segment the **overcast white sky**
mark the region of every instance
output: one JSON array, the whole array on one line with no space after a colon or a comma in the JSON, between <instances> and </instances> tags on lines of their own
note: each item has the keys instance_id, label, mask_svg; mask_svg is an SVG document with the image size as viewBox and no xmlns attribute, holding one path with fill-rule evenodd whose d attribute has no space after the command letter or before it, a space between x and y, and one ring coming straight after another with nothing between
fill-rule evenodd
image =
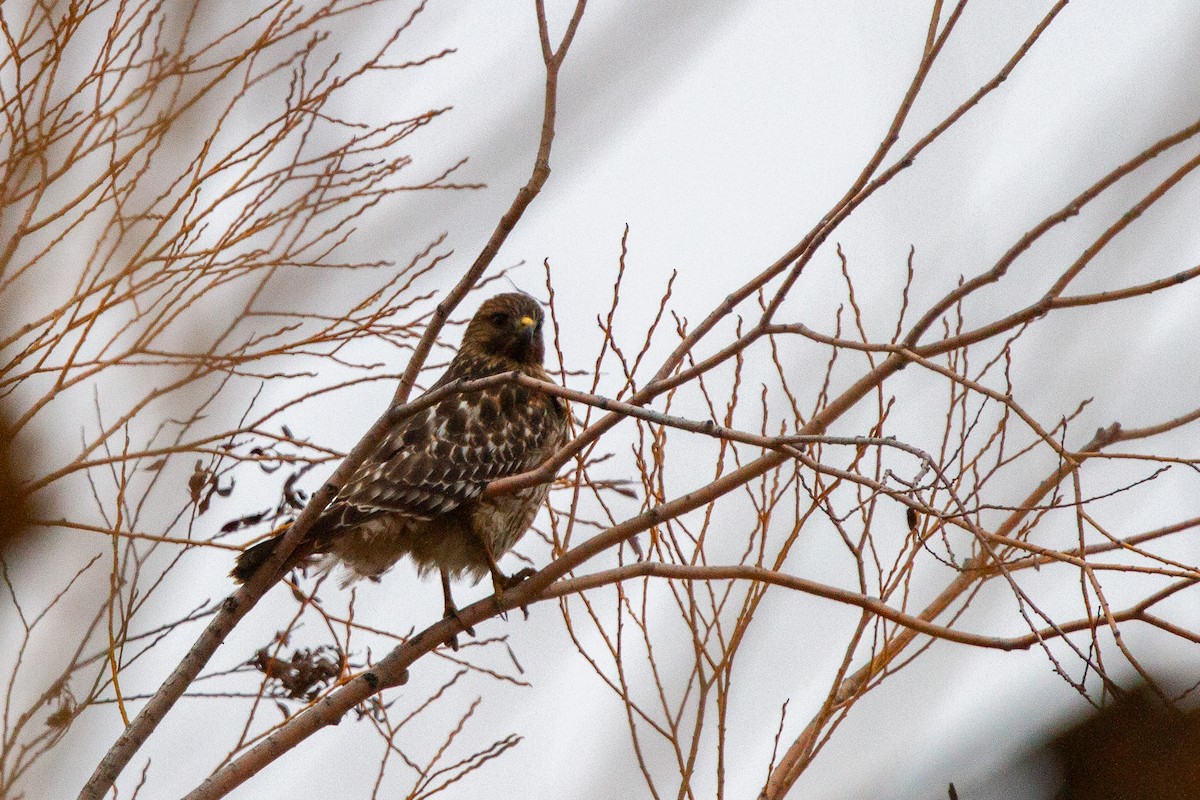
<instances>
[{"instance_id":1,"label":"overcast white sky","mask_svg":"<svg viewBox=\"0 0 1200 800\"><path fill-rule=\"evenodd\" d=\"M551 260L562 307L572 312L564 337L568 367L587 368L597 337L594 319L611 291L623 227L629 225L628 327L641 329L671 269L680 272L672 308L694 320L796 243L845 191L884 133L921 53L929 2L671 1L593 0L564 69L552 178L500 255L519 287L544 296L541 263ZM919 297L940 296L959 278L987 269L1021 233L1116 164L1195 117L1200 104L1200 7L1194 3L1079 0L1069 5L1017 72L954 132L852 218L836 235L860 278L859 301L877 314L877 337L889 334L908 249L915 247ZM411 143L418 171L471 156L459 178L487 182L485 190L403 197L365 220L350 252L401 261L442 230L456 254L446 276L468 265L528 172L537 137L542 77L531 2L432 2L401 47L413 59L452 46L458 53L420 70L397 74L359 97L363 113L412 113L434 105L454 108ZM985 653L943 643L858 705L793 793L803 798L936 798L954 780L962 797L1048 797L1053 785L1018 769L1000 789L985 779L1086 706L1038 654ZM467 679L454 714L478 693L485 698L470 728L481 742L516 732L526 740L504 758L447 791L445 797L647 797L631 756L622 708L570 646L557 611L549 605L481 626L480 635L508 634L531 688ZM1169 297L1082 319L1064 314L1029 336L1013 377L1028 409L1049 425L1085 397L1096 397L1078 432L1119 420L1133 427L1195 404L1196 290L1186 286ZM829 602L778 594L738 668L747 688L731 719L746 726L728 765L727 797L753 797L765 776L780 703L790 698L786 742L819 705L843 647L837 625L852 617ZM997 70L1051 4L1029 0L974 0L915 108L902 147L946 114ZM345 769L374 774L382 746L367 725L346 722L317 736L232 794L236 798L368 797L370 788L345 795ZM1165 201L1160 212L1124 236L1079 284L1087 292L1184 269L1198 262L1195 179ZM145 797L176 797L204 775L242 721L217 717L221 705L195 699L176 708L145 753L154 760ZM1031 253L1019 278L981 300L975 311L1011 306L1013 293L1038 294L1067 258L1151 184L1147 180L1124 189ZM440 615L440 591L405 567L357 593L363 619L402 631ZM833 307L842 302L831 240L788 306L789 317L828 331ZM196 555L163 618L230 590L220 553ZM237 664L282 624L290 606L268 596L218 654L217 666ZM318 408L295 425L349 448L376 414L328 416ZM73 757L92 765L117 732L108 719L86 719ZM1167 672L1196 672L1195 648L1148 646L1148 661ZM45 770L47 798L76 791L80 772ZM168 666L147 662L126 680L149 691ZM1133 531L1152 527L1159 505L1124 508ZM980 599L978 628L1007 609L1003 592ZM925 430L916 399L899 427L919 444ZM822 550L815 546L794 566L801 574L820 578ZM381 408L391 389L365 388L361 402ZM1161 504L1195 502L1164 482ZM565 22L570 3L554 2L552 15ZM483 596L484 585L459 591L461 600ZM377 33L366 28L346 36L347 45ZM421 685L394 692L403 704Z\"/></svg>"}]
</instances>

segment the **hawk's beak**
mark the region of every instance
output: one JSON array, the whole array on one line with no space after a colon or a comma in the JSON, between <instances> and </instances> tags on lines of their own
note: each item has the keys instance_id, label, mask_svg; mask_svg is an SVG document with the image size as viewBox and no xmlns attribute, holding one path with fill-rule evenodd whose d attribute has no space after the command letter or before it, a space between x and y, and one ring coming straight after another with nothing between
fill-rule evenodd
<instances>
[{"instance_id":1,"label":"hawk's beak","mask_svg":"<svg viewBox=\"0 0 1200 800\"><path fill-rule=\"evenodd\" d=\"M534 319L528 316L523 316L518 322L518 333L525 339L531 340L536 329L536 323Z\"/></svg>"}]
</instances>

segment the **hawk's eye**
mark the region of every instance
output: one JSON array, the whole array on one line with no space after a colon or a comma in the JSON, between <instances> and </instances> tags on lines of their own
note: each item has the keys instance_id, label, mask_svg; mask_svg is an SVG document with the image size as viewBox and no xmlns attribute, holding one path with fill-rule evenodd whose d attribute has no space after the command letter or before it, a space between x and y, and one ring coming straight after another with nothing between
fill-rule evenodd
<instances>
[{"instance_id":1,"label":"hawk's eye","mask_svg":"<svg viewBox=\"0 0 1200 800\"><path fill-rule=\"evenodd\" d=\"M500 312L492 314L491 319L492 324L497 327L504 327L507 322L508 317L505 313Z\"/></svg>"}]
</instances>

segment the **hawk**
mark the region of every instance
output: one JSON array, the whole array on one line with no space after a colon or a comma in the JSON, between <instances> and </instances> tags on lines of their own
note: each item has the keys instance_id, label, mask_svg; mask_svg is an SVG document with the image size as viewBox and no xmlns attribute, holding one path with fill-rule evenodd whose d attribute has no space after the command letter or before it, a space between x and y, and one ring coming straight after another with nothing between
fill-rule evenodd
<instances>
[{"instance_id":1,"label":"hawk","mask_svg":"<svg viewBox=\"0 0 1200 800\"><path fill-rule=\"evenodd\" d=\"M397 422L321 514L284 568L289 569L320 555L324 569L342 564L348 569L347 583L362 577L376 579L406 555L412 559L422 577L436 569L441 575L447 617L458 615L450 591L450 579L469 575L475 582L490 572L497 593L524 579L526 571L510 578L500 571L496 561L516 544L531 524L547 493L547 483L502 496L482 496L488 482L534 469L568 441L568 408L559 398L509 382L476 392L449 396L429 408ZM431 390L459 379L476 379L516 370L542 381L550 380L543 368L543 310L530 295L506 292L485 301L468 324L459 351ZM271 554L284 534L279 534L242 552L231 574L239 582L246 582Z\"/></svg>"}]
</instances>

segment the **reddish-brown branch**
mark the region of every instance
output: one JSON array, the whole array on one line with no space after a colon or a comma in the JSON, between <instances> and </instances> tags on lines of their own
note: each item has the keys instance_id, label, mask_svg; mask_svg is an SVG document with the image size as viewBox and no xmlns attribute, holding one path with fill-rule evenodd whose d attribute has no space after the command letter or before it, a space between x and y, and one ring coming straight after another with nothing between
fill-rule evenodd
<instances>
[{"instance_id":1,"label":"reddish-brown branch","mask_svg":"<svg viewBox=\"0 0 1200 800\"><path fill-rule=\"evenodd\" d=\"M435 401L429 394L413 404L402 406L448 314L478 280L549 175L549 156L553 140L558 74L585 8L585 0L579 1L557 52L548 52L548 25L542 6L538 4L538 23L547 60L546 103L537 158L529 183L521 189L473 266L439 307L417 347L396 394L397 403L376 422L312 498L262 569L227 599L186 656L105 755L80 794L81 800L99 800L110 788L119 774L209 660L223 639L277 579L279 569L357 466L375 449L388 429L400 418Z\"/></svg>"},{"instance_id":2,"label":"reddish-brown branch","mask_svg":"<svg viewBox=\"0 0 1200 800\"><path fill-rule=\"evenodd\" d=\"M832 708L827 708L811 720L781 759L764 789L763 797L782 797L796 781L811 759L821 731L829 719ZM885 671L913 642L916 635L911 628L904 628L865 664L838 685L836 695L839 704L854 697L866 687L871 679ZM1046 495L1056 490L1059 484L1079 467L1076 463L1060 465L1038 485L994 532L1001 537L1010 538L1026 517L1039 507ZM936 620L960 598L989 576L987 572L978 570L990 566L985 558L968 570L961 572L916 616L930 622ZM1088 452L1098 452L1113 441L1120 427L1114 426L1109 429L1102 429L1083 449ZM1035 639L1046 638L1039 630L1031 634Z\"/></svg>"},{"instance_id":3,"label":"reddish-brown branch","mask_svg":"<svg viewBox=\"0 0 1200 800\"><path fill-rule=\"evenodd\" d=\"M538 195L548 179L551 171L550 158L554 139L557 108L559 71L573 40L586 6L586 0L579 0L556 52L552 50L549 37L548 24L542 0L537 1L537 23L546 71L542 126L532 172L526 184L518 191L509 208L502 216L486 244L471 266L455 285L438 303L411 357L394 395L392 403L401 404L407 400L434 344L451 313L475 286L494 260L500 249L529 206Z\"/></svg>"}]
</instances>

